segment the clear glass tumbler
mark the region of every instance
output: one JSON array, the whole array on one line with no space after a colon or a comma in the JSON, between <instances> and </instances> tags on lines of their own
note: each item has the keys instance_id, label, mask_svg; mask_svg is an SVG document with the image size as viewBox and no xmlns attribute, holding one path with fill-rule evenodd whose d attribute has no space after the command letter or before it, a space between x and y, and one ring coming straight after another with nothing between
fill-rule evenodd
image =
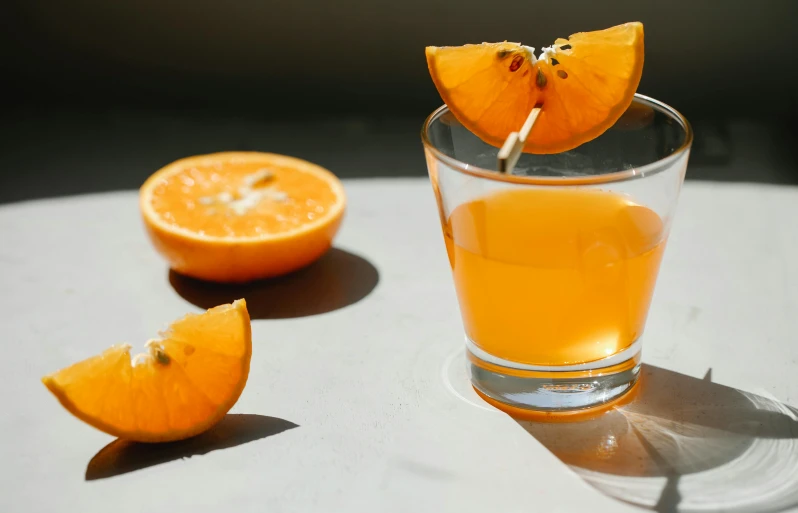
<instances>
[{"instance_id":1,"label":"clear glass tumbler","mask_svg":"<svg viewBox=\"0 0 798 513\"><path fill-rule=\"evenodd\" d=\"M631 105L615 125L598 138L571 151L548 155L523 154L511 175L495 172L498 149L484 142L461 125L444 105L424 122L422 137L466 334L467 357L472 384L485 397L501 404L532 410L567 411L588 408L612 401L630 390L636 382L640 364L642 334L689 155L693 135L687 120L670 106L638 94Z\"/></svg>"}]
</instances>

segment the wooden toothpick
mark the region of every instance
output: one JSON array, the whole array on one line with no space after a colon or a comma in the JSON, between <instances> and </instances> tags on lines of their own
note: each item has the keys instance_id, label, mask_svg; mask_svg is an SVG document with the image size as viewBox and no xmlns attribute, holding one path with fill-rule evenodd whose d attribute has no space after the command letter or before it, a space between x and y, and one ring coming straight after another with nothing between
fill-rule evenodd
<instances>
[{"instance_id":1,"label":"wooden toothpick","mask_svg":"<svg viewBox=\"0 0 798 513\"><path fill-rule=\"evenodd\" d=\"M523 125L519 131L510 133L498 154L498 172L511 174L522 152L525 143L541 110L540 106L532 109Z\"/></svg>"}]
</instances>

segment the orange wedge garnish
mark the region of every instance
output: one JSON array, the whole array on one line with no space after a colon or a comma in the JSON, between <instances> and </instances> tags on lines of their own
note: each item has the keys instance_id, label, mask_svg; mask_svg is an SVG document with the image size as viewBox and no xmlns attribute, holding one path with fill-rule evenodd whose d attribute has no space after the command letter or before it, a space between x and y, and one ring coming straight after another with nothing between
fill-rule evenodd
<instances>
[{"instance_id":1,"label":"orange wedge garnish","mask_svg":"<svg viewBox=\"0 0 798 513\"><path fill-rule=\"evenodd\" d=\"M429 70L437 89L450 110L463 125L489 144L501 146L509 134L520 129L532 109L540 105L541 111L523 150L532 153L556 153L571 149L598 136L614 124L631 103L641 78L644 58L644 36L642 23L634 22L598 31L573 34L567 39L558 39L537 58L532 48L515 43L487 43L454 47L427 47L426 53Z\"/></svg>"},{"instance_id":2,"label":"orange wedge garnish","mask_svg":"<svg viewBox=\"0 0 798 513\"><path fill-rule=\"evenodd\" d=\"M140 189L140 208L149 234L156 248L177 272L200 279L222 282L243 282L285 274L306 266L317 259L329 249L342 219L346 202L342 185L334 175L325 169L305 161L280 155L251 152L228 152L187 158L175 162L154 173Z\"/></svg>"},{"instance_id":3,"label":"orange wedge garnish","mask_svg":"<svg viewBox=\"0 0 798 513\"><path fill-rule=\"evenodd\" d=\"M175 322L161 338L147 343L148 352L131 359L130 345L115 345L101 354L82 361L43 378L43 382L69 412L94 427L114 436L139 442L162 442L184 439L203 432L218 422L237 401L247 381L252 350L250 320L244 299L231 304L219 306L201 314L187 316Z\"/></svg>"}]
</instances>

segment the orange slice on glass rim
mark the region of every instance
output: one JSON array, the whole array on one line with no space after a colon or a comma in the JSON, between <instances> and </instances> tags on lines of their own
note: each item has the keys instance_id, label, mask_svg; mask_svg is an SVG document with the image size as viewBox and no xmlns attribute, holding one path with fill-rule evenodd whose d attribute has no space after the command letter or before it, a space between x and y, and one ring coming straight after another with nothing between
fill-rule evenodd
<instances>
[{"instance_id":1,"label":"orange slice on glass rim","mask_svg":"<svg viewBox=\"0 0 798 513\"><path fill-rule=\"evenodd\" d=\"M566 39L558 39L537 57L533 48L510 42L492 43L454 47L427 47L426 54L430 74L442 98L456 118L467 128L487 143L500 147L511 132L518 131L533 108L540 105L541 111L524 147L524 152L545 154L567 151L595 138L612 126L631 104L642 74L644 58L644 32L642 23L633 22L598 31L577 33Z\"/></svg>"}]
</instances>

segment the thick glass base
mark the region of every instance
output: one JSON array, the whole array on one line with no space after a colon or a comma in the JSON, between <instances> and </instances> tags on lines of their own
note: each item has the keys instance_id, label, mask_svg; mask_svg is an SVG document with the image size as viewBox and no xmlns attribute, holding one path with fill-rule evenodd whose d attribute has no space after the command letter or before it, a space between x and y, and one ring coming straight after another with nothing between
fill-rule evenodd
<instances>
[{"instance_id":1,"label":"thick glass base","mask_svg":"<svg viewBox=\"0 0 798 513\"><path fill-rule=\"evenodd\" d=\"M478 392L497 402L513 408L549 412L566 412L592 408L616 400L632 389L638 378L640 367L640 345L638 341L622 352L611 357L583 364L563 366L532 366L507 361L488 354L467 339L467 364L472 384Z\"/></svg>"}]
</instances>

